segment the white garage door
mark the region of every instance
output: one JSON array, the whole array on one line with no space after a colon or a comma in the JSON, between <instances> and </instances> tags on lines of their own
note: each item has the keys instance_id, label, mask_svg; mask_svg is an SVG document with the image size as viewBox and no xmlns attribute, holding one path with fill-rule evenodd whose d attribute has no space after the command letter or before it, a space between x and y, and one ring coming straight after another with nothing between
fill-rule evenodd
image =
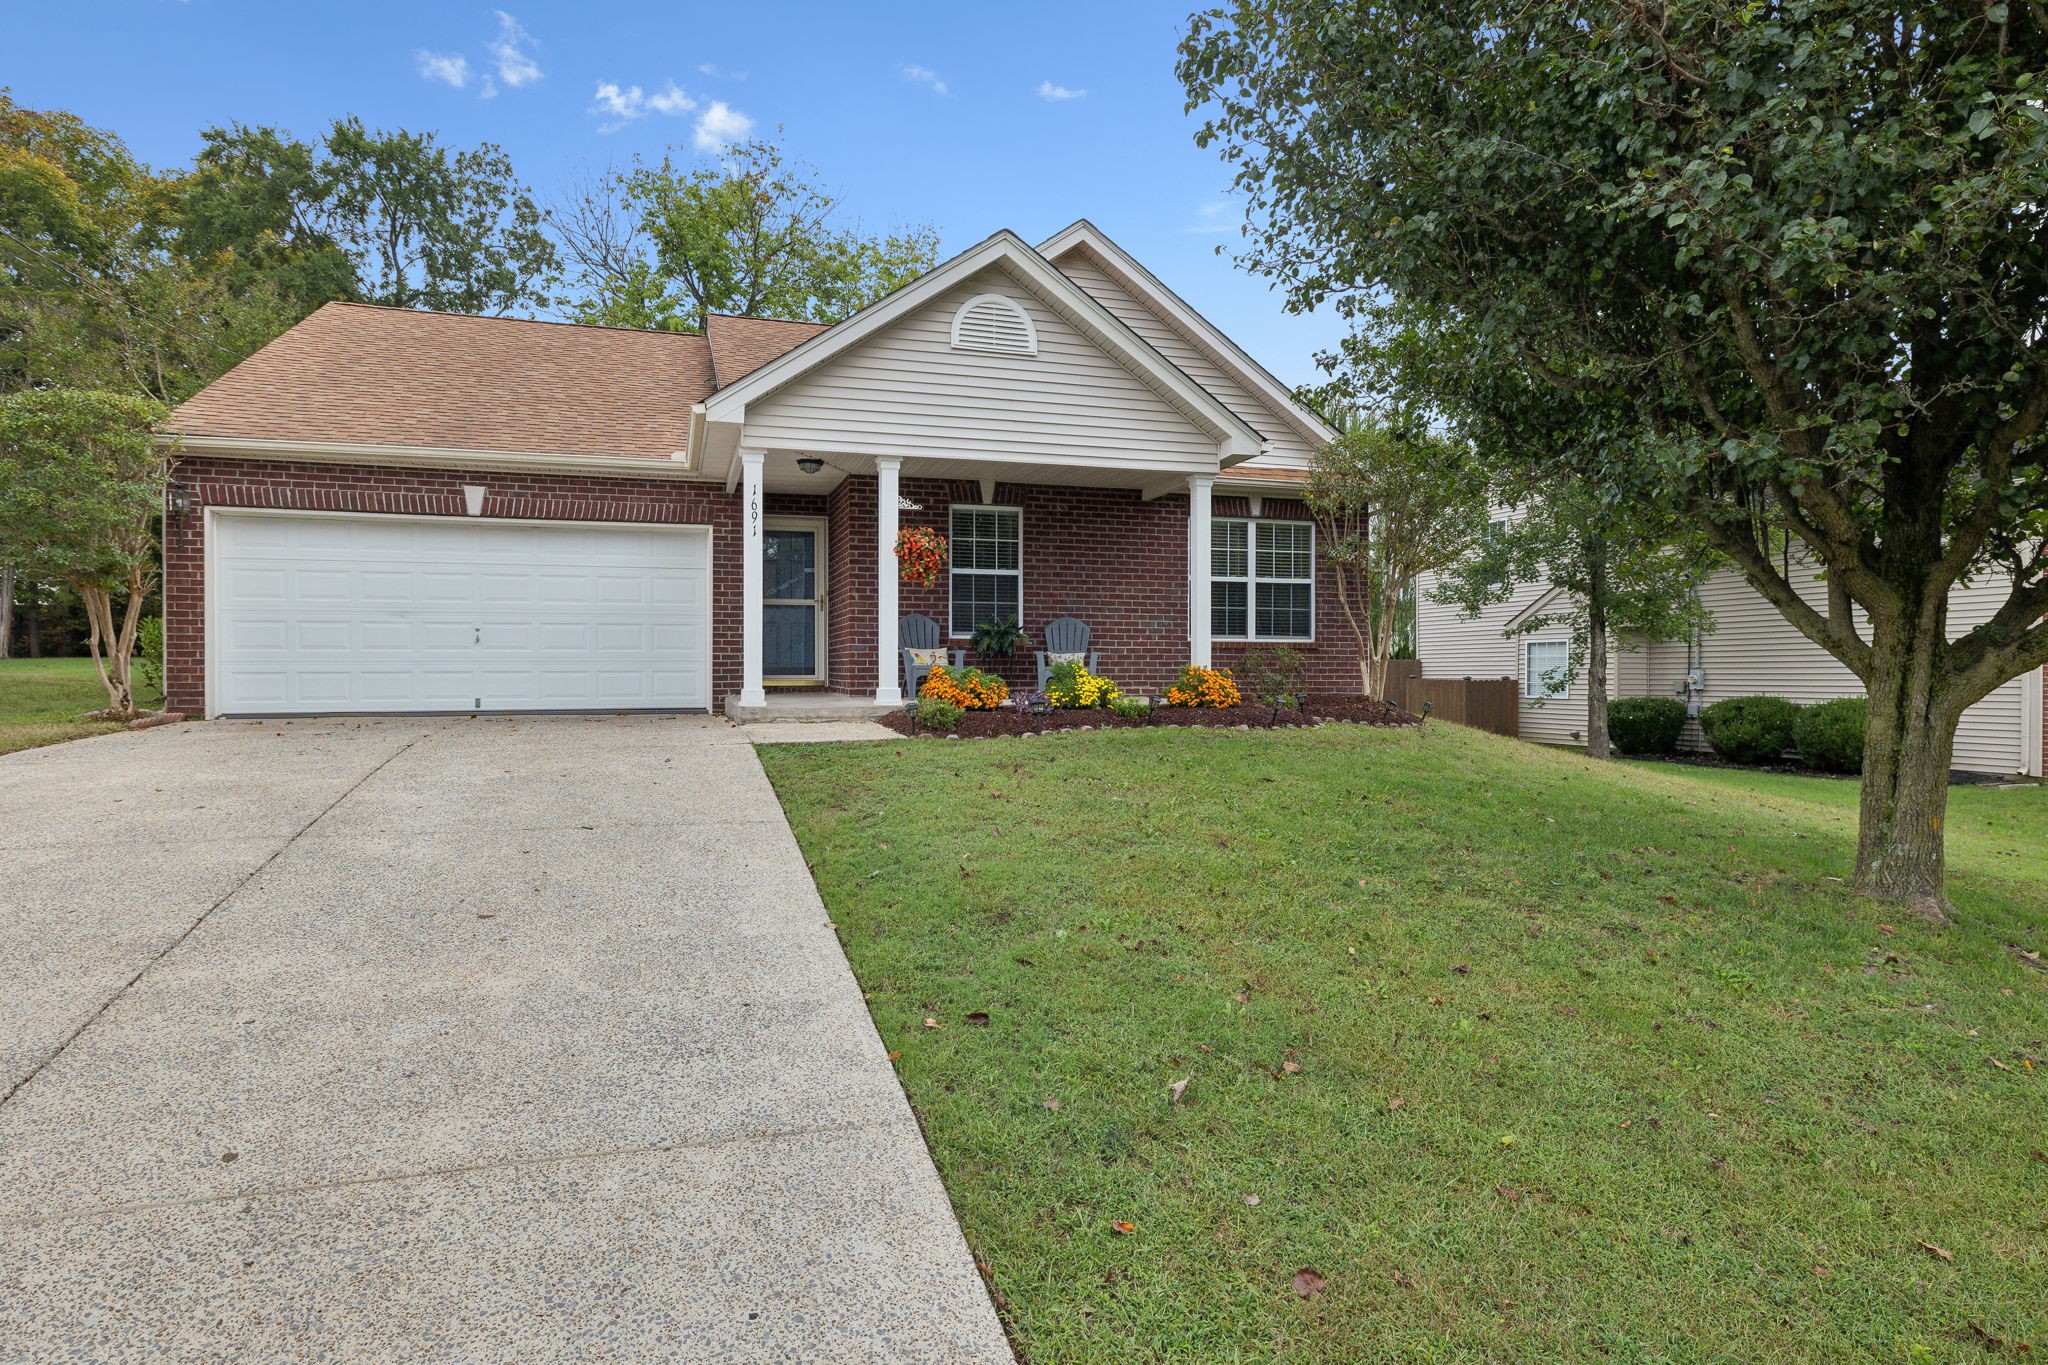
<instances>
[{"instance_id":1,"label":"white garage door","mask_svg":"<svg viewBox=\"0 0 2048 1365\"><path fill-rule=\"evenodd\" d=\"M709 705L710 565L708 528L605 524L541 524L457 519L215 512L210 517L208 581L210 708L216 714L703 708Z\"/></svg>"}]
</instances>

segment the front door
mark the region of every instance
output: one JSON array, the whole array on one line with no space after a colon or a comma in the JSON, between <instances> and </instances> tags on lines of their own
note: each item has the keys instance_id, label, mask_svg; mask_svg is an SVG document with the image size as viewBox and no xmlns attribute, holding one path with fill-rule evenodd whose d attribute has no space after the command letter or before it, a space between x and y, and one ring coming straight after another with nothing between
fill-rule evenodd
<instances>
[{"instance_id":1,"label":"front door","mask_svg":"<svg viewBox=\"0 0 2048 1365\"><path fill-rule=\"evenodd\" d=\"M827 679L826 578L826 529L822 518L769 518L764 527L763 556L763 680L765 684L823 683Z\"/></svg>"}]
</instances>

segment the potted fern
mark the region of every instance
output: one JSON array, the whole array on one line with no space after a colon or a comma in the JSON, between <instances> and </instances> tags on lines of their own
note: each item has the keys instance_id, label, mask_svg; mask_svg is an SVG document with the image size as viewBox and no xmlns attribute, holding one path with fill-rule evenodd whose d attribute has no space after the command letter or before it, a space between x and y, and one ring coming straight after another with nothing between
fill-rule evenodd
<instances>
[{"instance_id":1,"label":"potted fern","mask_svg":"<svg viewBox=\"0 0 2048 1365\"><path fill-rule=\"evenodd\" d=\"M1021 628L1015 614L996 620L983 621L973 632L972 643L976 652L984 657L995 658L1009 658L1019 649L1031 647L1032 642Z\"/></svg>"}]
</instances>

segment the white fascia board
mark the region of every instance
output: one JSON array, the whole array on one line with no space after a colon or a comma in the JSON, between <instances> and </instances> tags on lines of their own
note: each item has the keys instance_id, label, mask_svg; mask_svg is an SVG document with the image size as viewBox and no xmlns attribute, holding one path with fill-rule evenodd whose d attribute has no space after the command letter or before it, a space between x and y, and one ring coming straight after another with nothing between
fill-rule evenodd
<instances>
[{"instance_id":1,"label":"white fascia board","mask_svg":"<svg viewBox=\"0 0 2048 1365\"><path fill-rule=\"evenodd\" d=\"M1240 459L1256 453L1264 438L1237 414L1183 372L1009 230L1004 230L963 252L890 295L707 398L705 415L710 422L732 422L750 400L772 393L818 365L864 341L966 278L994 266L1007 266L1026 287L1076 325L1121 364L1204 425Z\"/></svg>"},{"instance_id":2,"label":"white fascia board","mask_svg":"<svg viewBox=\"0 0 2048 1365\"><path fill-rule=\"evenodd\" d=\"M1290 419L1307 439L1319 444L1335 440L1339 433L1293 398L1291 391L1231 339L1090 222L1083 218L1038 246L1037 252L1051 261L1077 246L1086 246L1108 266L1121 284L1131 288L1175 327L1206 345L1234 376L1269 402L1278 412Z\"/></svg>"},{"instance_id":3,"label":"white fascia board","mask_svg":"<svg viewBox=\"0 0 2048 1365\"><path fill-rule=\"evenodd\" d=\"M1555 608L1564 595L1564 589L1558 586L1552 586L1514 615L1503 627L1504 635L1516 630L1526 622Z\"/></svg>"},{"instance_id":4,"label":"white fascia board","mask_svg":"<svg viewBox=\"0 0 2048 1365\"><path fill-rule=\"evenodd\" d=\"M504 452L465 449L166 434L158 436L159 443L189 454L232 456L314 463L372 464L398 467L634 475L653 478L692 479L703 477L691 462L651 457L571 455L541 452Z\"/></svg>"}]
</instances>

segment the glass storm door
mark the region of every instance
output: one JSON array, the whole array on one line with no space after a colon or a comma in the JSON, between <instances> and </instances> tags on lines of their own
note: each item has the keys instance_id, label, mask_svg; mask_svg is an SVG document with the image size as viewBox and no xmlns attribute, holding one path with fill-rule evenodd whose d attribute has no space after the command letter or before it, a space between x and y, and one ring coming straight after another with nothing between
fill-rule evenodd
<instances>
[{"instance_id":1,"label":"glass storm door","mask_svg":"<svg viewBox=\"0 0 2048 1365\"><path fill-rule=\"evenodd\" d=\"M825 537L823 521L799 520L769 521L763 532L763 676L769 682L820 682L826 679L825 584Z\"/></svg>"}]
</instances>

